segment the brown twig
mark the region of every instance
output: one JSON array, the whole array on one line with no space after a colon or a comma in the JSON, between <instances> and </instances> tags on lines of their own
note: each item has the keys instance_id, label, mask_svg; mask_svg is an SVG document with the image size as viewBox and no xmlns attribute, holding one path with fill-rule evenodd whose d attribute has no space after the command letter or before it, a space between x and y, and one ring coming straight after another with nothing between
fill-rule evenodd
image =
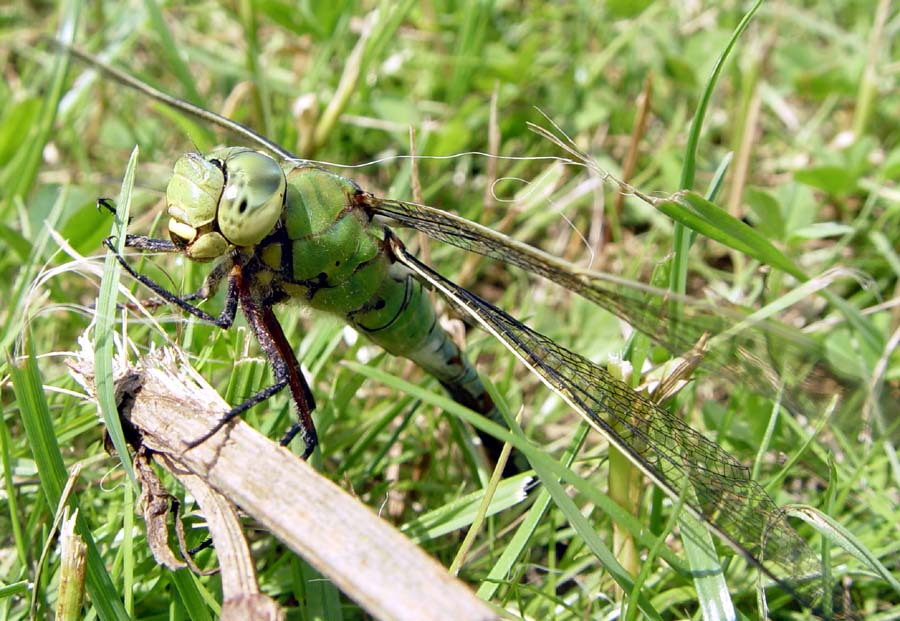
<instances>
[{"instance_id":1,"label":"brown twig","mask_svg":"<svg viewBox=\"0 0 900 621\"><path fill-rule=\"evenodd\" d=\"M498 617L462 583L447 575L446 569L357 500L289 451L263 436L241 420L232 421L213 437L193 448L187 447L190 440L202 436L229 408L219 395L184 361L167 348L143 358L137 372L142 380L129 414L130 422L142 433L144 446L155 453L156 459L183 482L203 507L222 567L224 606L235 612L233 618L245 618L259 607L262 596L256 584L252 561L232 509L235 504L279 538L372 615L383 620L485 620ZM91 384L93 369L89 359L73 365Z\"/></svg>"}]
</instances>

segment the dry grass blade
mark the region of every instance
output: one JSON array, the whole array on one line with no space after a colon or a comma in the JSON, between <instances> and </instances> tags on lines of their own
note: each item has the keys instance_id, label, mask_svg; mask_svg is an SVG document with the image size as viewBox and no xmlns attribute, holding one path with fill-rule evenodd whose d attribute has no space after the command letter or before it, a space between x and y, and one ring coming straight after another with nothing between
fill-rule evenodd
<instances>
[{"instance_id":1,"label":"dry grass blade","mask_svg":"<svg viewBox=\"0 0 900 621\"><path fill-rule=\"evenodd\" d=\"M376 618L387 620L492 620L498 616L460 582L448 576L445 569L351 495L330 482L302 460L238 420L195 448L187 448L187 441L201 436L229 407L207 383L169 348L146 356L137 370L141 380L128 416L143 437L143 442L193 493L203 507L221 561L226 604L232 597L227 588L247 589L247 578L254 570L248 553L233 545L236 557L225 559L221 542L243 538L227 514L235 504L271 531ZM91 359L87 356L75 366L81 375L91 380ZM238 572L232 584L225 578L226 571Z\"/></svg>"}]
</instances>

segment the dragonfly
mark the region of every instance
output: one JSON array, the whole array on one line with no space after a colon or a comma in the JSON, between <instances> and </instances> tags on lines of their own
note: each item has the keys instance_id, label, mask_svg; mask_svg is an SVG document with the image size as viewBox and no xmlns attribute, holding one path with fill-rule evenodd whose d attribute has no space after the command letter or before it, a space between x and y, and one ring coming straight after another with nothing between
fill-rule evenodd
<instances>
[{"instance_id":1,"label":"dragonfly","mask_svg":"<svg viewBox=\"0 0 900 621\"><path fill-rule=\"evenodd\" d=\"M214 264L200 290L184 297L174 294L133 268L122 255L116 255L126 271L161 298L200 319L229 329L240 309L272 367L275 382L223 414L219 422L193 444L207 440L230 420L287 388L299 416L281 440L284 445L299 435L306 459L319 443L311 415L316 403L295 354L273 310L278 304L297 303L337 316L392 355L408 358L437 379L455 401L494 420L502 420L476 369L441 326L426 290L437 290L506 347L526 367L634 464L646 477L798 602L817 612L831 595L823 580L820 560L745 466L678 416L609 373L604 367L538 333L499 308L447 278L412 255L391 227L416 229L437 240L510 264L550 280L615 314L677 356L728 333L747 312L715 306L645 286L625 286L628 281L577 267L531 246L439 208L372 195L351 180L303 159L244 125L160 91L129 74L75 49L68 52L119 82L173 108L217 125L255 146L225 147L206 154L188 153L176 161L166 192L169 240L127 233L124 246L143 252L178 253L194 261ZM771 396L782 387L774 369L757 352L778 329L767 325L764 336L743 332L703 350L700 364ZM224 284L225 308L214 316L193 303L210 297ZM808 407L801 390L784 392L788 406ZM799 349L817 347L811 340L798 344ZM797 340L796 332L786 330L780 336Z\"/></svg>"}]
</instances>

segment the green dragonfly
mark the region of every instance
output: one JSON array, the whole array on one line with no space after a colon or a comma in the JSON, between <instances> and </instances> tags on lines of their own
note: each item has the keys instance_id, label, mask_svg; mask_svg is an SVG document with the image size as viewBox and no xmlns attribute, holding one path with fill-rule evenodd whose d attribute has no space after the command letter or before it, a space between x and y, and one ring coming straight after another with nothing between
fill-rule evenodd
<instances>
[{"instance_id":1,"label":"green dragonfly","mask_svg":"<svg viewBox=\"0 0 900 621\"><path fill-rule=\"evenodd\" d=\"M676 355L689 354L698 342L710 343L699 364L771 396L779 389L777 373L756 353L778 329L737 333L715 345L745 315L643 286L630 286L615 277L584 270L495 231L434 207L373 196L351 181L302 159L243 125L159 91L128 74L72 49L72 54L149 97L224 128L262 150L229 146L204 155L189 152L177 161L166 191L170 240L127 234L124 245L142 251L180 253L194 261L215 263L200 291L185 297L176 296L118 258L125 269L164 300L201 319L228 329L240 309L272 366L275 383L225 413L218 424L194 443L203 441L235 417L287 387L298 412L298 419L281 441L287 443L298 434L305 445L303 456L308 458L318 443L311 416L315 403L295 355L272 309L281 302L295 302L338 316L394 356L407 357L436 378L456 401L490 418L501 419L475 368L440 326L425 287L436 289L508 348L516 358L628 458L648 478L752 564L808 608L818 609L830 595L819 577L822 564L746 467L675 415L610 374L605 368L539 334L488 302L447 279L412 255L387 225L413 228L441 241L521 267L569 289L617 315ZM212 296L223 283L226 288L224 311L215 317L191 303ZM787 405L809 408L801 391L787 391Z\"/></svg>"}]
</instances>

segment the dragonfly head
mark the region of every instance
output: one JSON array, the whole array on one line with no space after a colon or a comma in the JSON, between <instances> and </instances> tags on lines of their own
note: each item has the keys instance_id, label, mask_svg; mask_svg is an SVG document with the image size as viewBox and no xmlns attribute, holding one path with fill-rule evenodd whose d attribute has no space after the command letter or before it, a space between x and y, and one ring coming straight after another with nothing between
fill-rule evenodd
<instances>
[{"instance_id":1,"label":"dragonfly head","mask_svg":"<svg viewBox=\"0 0 900 621\"><path fill-rule=\"evenodd\" d=\"M226 148L212 153L207 157L194 153L184 155L176 162L173 174L166 191L170 234L173 241L190 258L200 261L212 260L224 254L232 247L247 247L256 245L271 232L281 217L286 187L285 175L278 163L268 155L245 148Z\"/></svg>"}]
</instances>

